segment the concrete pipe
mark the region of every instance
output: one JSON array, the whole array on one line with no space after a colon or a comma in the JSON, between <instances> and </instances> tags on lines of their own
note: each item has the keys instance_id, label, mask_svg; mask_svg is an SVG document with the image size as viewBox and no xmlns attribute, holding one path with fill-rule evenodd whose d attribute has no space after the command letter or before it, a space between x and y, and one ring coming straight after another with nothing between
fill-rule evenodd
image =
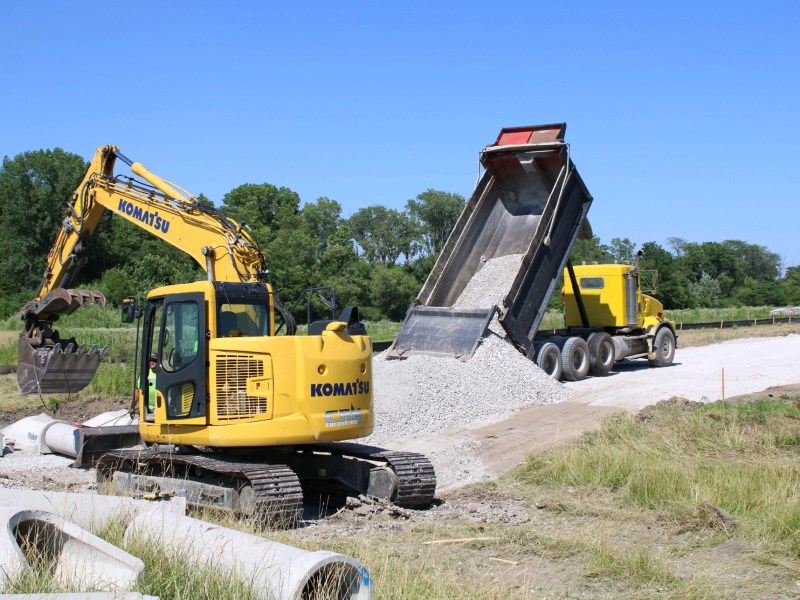
<instances>
[{"instance_id":1,"label":"concrete pipe","mask_svg":"<svg viewBox=\"0 0 800 600\"><path fill-rule=\"evenodd\" d=\"M132 424L138 422L138 419L133 419L130 415L128 409L121 409L116 411L111 411L102 413L82 423L82 426L87 427L99 427L122 426L127 426Z\"/></svg>"},{"instance_id":2,"label":"concrete pipe","mask_svg":"<svg viewBox=\"0 0 800 600\"><path fill-rule=\"evenodd\" d=\"M186 499L181 497L175 497L169 500L151 501L147 500L87 493L42 491L34 490L0 488L0 505L13 505L22 506L28 509L50 512L86 529L97 531L104 529L114 521L121 520L126 524L139 514L146 511L167 511L182 515L186 513Z\"/></svg>"},{"instance_id":3,"label":"concrete pipe","mask_svg":"<svg viewBox=\"0 0 800 600\"><path fill-rule=\"evenodd\" d=\"M126 547L133 538L158 545L169 554L178 554L195 567L207 566L248 583L256 597L277 600L299 600L307 598L329 598L333 600L368 600L372 598L371 585L368 572L355 558L327 551L310 552L188 517L171 514L153 515L145 513L134 519L126 532L125 539Z\"/></svg>"},{"instance_id":4,"label":"concrete pipe","mask_svg":"<svg viewBox=\"0 0 800 600\"><path fill-rule=\"evenodd\" d=\"M28 572L31 567L29 560L47 560L53 563L52 578L60 585L80 588L129 589L144 569L144 562L68 521L47 512L30 510L16 506L2 506L0 510L0 593L12 581Z\"/></svg>"},{"instance_id":5,"label":"concrete pipe","mask_svg":"<svg viewBox=\"0 0 800 600\"><path fill-rule=\"evenodd\" d=\"M43 454L52 452L45 442L45 434L47 429L56 423L68 424L62 421L58 421L45 414L40 414L34 416L26 417L13 423L2 430L2 432L6 437L14 440L14 446L16 450L30 450L37 451Z\"/></svg>"},{"instance_id":6,"label":"concrete pipe","mask_svg":"<svg viewBox=\"0 0 800 600\"><path fill-rule=\"evenodd\" d=\"M46 426L44 430L44 441L46 446L50 452L64 455L72 457L76 457L78 453L79 437L79 429L71 425L61 421L55 421Z\"/></svg>"}]
</instances>

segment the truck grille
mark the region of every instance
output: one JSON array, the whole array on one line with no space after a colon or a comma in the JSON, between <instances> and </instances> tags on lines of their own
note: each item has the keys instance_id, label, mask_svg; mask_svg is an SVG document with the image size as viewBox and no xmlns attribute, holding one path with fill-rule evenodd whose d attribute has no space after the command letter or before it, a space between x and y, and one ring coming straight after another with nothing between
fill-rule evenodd
<instances>
[{"instance_id":1,"label":"truck grille","mask_svg":"<svg viewBox=\"0 0 800 600\"><path fill-rule=\"evenodd\" d=\"M216 362L216 394L217 416L218 420L230 420L250 418L267 413L267 397L247 395L247 378L264 377L264 366L262 361L251 355L218 355Z\"/></svg>"}]
</instances>

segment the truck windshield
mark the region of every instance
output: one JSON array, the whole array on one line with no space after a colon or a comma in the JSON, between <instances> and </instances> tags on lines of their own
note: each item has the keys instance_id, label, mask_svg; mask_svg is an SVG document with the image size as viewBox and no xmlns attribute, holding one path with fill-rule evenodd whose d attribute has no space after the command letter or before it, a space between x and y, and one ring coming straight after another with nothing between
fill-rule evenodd
<instances>
[{"instance_id":1,"label":"truck windshield","mask_svg":"<svg viewBox=\"0 0 800 600\"><path fill-rule=\"evenodd\" d=\"M269 327L270 323L268 306L262 304L242 303L225 303L219 305L219 311L217 317L218 328L217 337L245 337L266 336L270 334Z\"/></svg>"}]
</instances>

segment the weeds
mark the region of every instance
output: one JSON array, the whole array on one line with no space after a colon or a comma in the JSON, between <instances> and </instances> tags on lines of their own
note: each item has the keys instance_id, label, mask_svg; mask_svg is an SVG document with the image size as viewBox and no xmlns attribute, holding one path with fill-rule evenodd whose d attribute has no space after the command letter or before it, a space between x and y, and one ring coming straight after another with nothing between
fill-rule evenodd
<instances>
[{"instance_id":1,"label":"weeds","mask_svg":"<svg viewBox=\"0 0 800 600\"><path fill-rule=\"evenodd\" d=\"M800 556L800 496L800 459L796 451L800 430L800 411L793 400L744 403L717 402L713 404L689 406L677 404L647 411L638 419L628 415L612 416L599 431L587 434L582 441L541 456L531 456L518 475L524 482L579 486L589 489L599 487L613 491L623 503L643 509L665 511L680 521L705 510L707 520L726 521L723 526L732 529L731 523L741 523L743 534L754 539L785 544L795 556Z\"/></svg>"}]
</instances>

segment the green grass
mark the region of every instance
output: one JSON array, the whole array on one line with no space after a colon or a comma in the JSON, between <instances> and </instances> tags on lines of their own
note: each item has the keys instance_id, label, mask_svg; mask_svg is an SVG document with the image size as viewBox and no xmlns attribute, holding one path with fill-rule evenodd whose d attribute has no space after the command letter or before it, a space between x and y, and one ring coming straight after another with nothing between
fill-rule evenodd
<instances>
[{"instance_id":1,"label":"green grass","mask_svg":"<svg viewBox=\"0 0 800 600\"><path fill-rule=\"evenodd\" d=\"M610 418L600 430L586 435L582 441L540 456L530 456L518 475L522 482L578 487L588 489L599 487L615 493L622 503L642 509L662 511L680 521L698 520L715 523L724 529L730 529L732 521L742 534L754 540L784 545L794 557L800 557L800 474L800 414L794 400L775 400L736 404L721 402L688 408L681 404L648 410L640 420L626 414ZM731 521L721 519L714 508L729 516Z\"/></svg>"},{"instance_id":2,"label":"green grass","mask_svg":"<svg viewBox=\"0 0 800 600\"><path fill-rule=\"evenodd\" d=\"M775 307L767 306L762 306L758 307L703 308L672 310L665 311L665 317L677 323L709 323L723 321L732 321L762 319L769 318L769 311Z\"/></svg>"},{"instance_id":3,"label":"green grass","mask_svg":"<svg viewBox=\"0 0 800 600\"><path fill-rule=\"evenodd\" d=\"M368 322L365 323L369 336L376 342L380 342L393 341L396 335L399 331L402 323L385 320Z\"/></svg>"},{"instance_id":4,"label":"green grass","mask_svg":"<svg viewBox=\"0 0 800 600\"><path fill-rule=\"evenodd\" d=\"M665 317L676 323L712 323L761 319L769 318L769 311L775 307L763 306L758 307L709 308L670 310L665 310ZM545 331L563 327L563 312L560 310L548 309L545 314L538 329Z\"/></svg>"},{"instance_id":5,"label":"green grass","mask_svg":"<svg viewBox=\"0 0 800 600\"><path fill-rule=\"evenodd\" d=\"M121 322L121 313L119 309L108 306L104 307L96 304L86 304L70 315L61 316L55 325L57 329L65 331L72 328L80 329L85 328L104 328L117 329L121 328L135 330L135 324L126 325ZM22 329L22 322L16 313L0 322L0 330L14 331Z\"/></svg>"}]
</instances>

